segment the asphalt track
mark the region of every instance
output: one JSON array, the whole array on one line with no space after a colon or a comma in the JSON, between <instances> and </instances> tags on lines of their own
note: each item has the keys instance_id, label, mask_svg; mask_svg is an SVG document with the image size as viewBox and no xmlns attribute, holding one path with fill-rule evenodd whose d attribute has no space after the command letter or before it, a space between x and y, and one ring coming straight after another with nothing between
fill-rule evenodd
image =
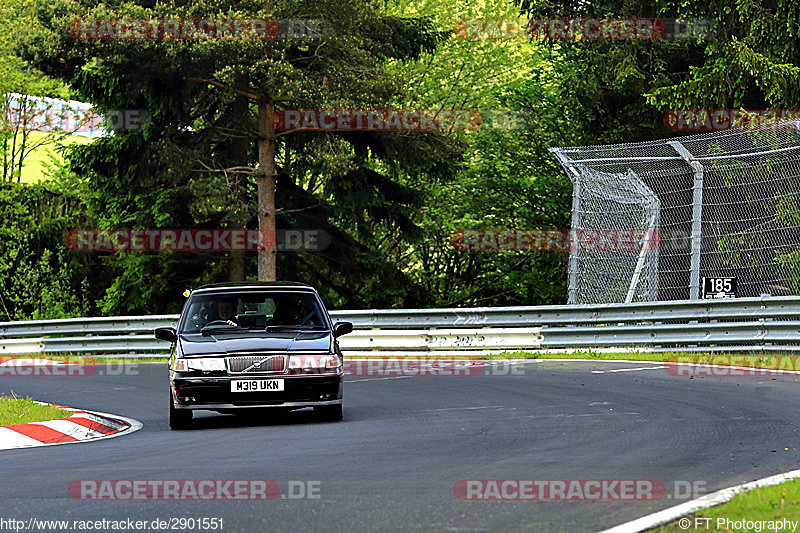
<instances>
[{"instance_id":1,"label":"asphalt track","mask_svg":"<svg viewBox=\"0 0 800 533\"><path fill-rule=\"evenodd\" d=\"M300 411L269 421L209 413L196 416L196 429L178 432L167 429L167 372L164 364L140 364L120 375L64 376L0 376L0 392L28 395L36 399L117 414L142 421L144 429L127 436L95 442L0 452L0 519L133 520L222 517L224 532L289 531L598 531L682 502L671 497L675 486L693 483L707 492L800 467L798 439L800 389L797 376L681 377L637 363L532 362L519 365L513 374L507 366L476 376L424 376L384 379L348 377L345 388L344 421L319 423L309 411ZM85 501L69 498L66 486L79 479L266 479L278 481L283 496L289 496L289 482L310 482L320 498L259 501ZM669 497L654 501L461 501L453 495L454 483L466 479L652 479L664 481Z\"/></svg>"}]
</instances>

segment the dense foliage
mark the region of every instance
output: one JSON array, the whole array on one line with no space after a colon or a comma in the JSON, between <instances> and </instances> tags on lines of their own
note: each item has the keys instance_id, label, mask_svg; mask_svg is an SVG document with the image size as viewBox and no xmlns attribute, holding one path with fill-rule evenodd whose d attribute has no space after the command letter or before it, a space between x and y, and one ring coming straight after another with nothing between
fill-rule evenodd
<instances>
[{"instance_id":1,"label":"dense foliage","mask_svg":"<svg viewBox=\"0 0 800 533\"><path fill-rule=\"evenodd\" d=\"M256 255L250 252L96 253L67 251L62 236L71 228L259 228L258 185L265 142L273 143L276 182L275 219L278 229L319 228L331 236L331 245L319 252L282 252L277 254L277 278L305 281L319 287L331 308L554 304L566 301L566 254L562 252L465 252L450 245L451 231L482 228L548 229L569 227L571 184L547 149L553 146L639 141L676 135L663 125L664 112L676 108L798 107L798 11L792 3L636 1L603 3L484 0L455 4L441 0L258 2L106 2L54 0L13 0L2 12L0 24L10 29L0 41L5 79L3 91L75 98L105 109L145 109L151 118L142 129L122 132L69 150L66 165L36 185L5 184L1 190L0 312L9 319L94 314L177 312L182 290L208 282L258 278ZM439 109L526 110L523 128L449 132L297 132L265 135L258 122L265 101L279 109ZM627 41L466 40L452 31L459 18L520 16L587 18L698 18L713 21L714 36L703 39ZM79 40L67 32L74 18L323 18L333 31L321 40L245 41Z\"/></svg>"}]
</instances>

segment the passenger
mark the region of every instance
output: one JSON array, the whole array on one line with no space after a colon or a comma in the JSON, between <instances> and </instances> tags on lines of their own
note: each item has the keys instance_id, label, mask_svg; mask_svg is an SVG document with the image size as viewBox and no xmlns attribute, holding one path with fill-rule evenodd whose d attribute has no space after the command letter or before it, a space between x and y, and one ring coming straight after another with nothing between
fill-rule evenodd
<instances>
[{"instance_id":1,"label":"passenger","mask_svg":"<svg viewBox=\"0 0 800 533\"><path fill-rule=\"evenodd\" d=\"M275 300L276 308L271 319L270 324L275 325L298 325L299 320L303 317L305 309L301 303L291 298L276 298Z\"/></svg>"}]
</instances>

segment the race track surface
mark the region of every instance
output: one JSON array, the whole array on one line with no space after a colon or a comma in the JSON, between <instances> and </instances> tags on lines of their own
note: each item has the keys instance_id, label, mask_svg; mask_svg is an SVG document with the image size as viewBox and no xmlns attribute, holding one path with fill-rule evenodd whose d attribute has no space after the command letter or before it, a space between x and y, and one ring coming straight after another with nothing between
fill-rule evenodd
<instances>
[{"instance_id":1,"label":"race track surface","mask_svg":"<svg viewBox=\"0 0 800 533\"><path fill-rule=\"evenodd\" d=\"M669 375L659 364L532 361L518 366L489 368L479 376L347 377L345 385L344 421L319 423L310 411L300 411L270 420L202 412L190 431L170 431L167 426L168 373L165 364L138 364L125 370L86 376L0 376L0 391L132 418L143 422L143 430L123 437L89 443L0 451L0 519L55 519L73 521L223 518L221 532L279 531L598 531L685 501L672 498L675 487L696 486L705 492L799 468L800 389L797 376L689 377ZM84 480L264 479L277 481L282 495L270 501L97 501L74 499L66 491L71 481ZM455 482L478 479L597 480L662 480L669 497L651 501L462 501L453 494ZM315 491L316 498L294 499L301 487Z\"/></svg>"}]
</instances>

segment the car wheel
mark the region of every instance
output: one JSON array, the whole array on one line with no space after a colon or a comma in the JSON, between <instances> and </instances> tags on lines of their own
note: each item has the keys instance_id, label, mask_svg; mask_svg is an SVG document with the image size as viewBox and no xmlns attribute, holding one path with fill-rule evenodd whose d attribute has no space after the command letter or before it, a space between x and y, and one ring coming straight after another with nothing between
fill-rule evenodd
<instances>
[{"instance_id":1,"label":"car wheel","mask_svg":"<svg viewBox=\"0 0 800 533\"><path fill-rule=\"evenodd\" d=\"M323 420L328 421L337 421L343 419L343 407L341 403L337 405L323 406L315 406L314 411L317 416Z\"/></svg>"},{"instance_id":2,"label":"car wheel","mask_svg":"<svg viewBox=\"0 0 800 533\"><path fill-rule=\"evenodd\" d=\"M175 409L172 396L170 393L169 420L169 425L170 429L175 430L189 429L191 426L193 414L191 410L183 410Z\"/></svg>"}]
</instances>

